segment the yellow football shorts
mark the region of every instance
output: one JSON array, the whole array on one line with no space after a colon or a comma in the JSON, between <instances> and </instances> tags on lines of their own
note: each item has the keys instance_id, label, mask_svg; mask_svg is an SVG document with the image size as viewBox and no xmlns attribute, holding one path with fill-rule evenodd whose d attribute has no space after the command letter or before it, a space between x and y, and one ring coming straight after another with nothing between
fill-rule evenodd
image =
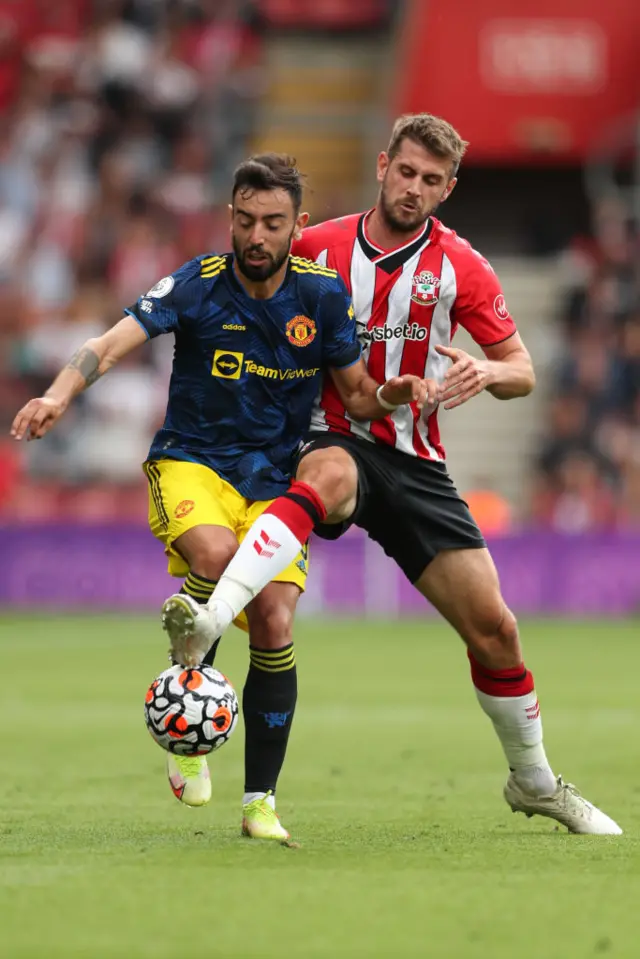
<instances>
[{"instance_id":1,"label":"yellow football shorts","mask_svg":"<svg viewBox=\"0 0 640 959\"><path fill-rule=\"evenodd\" d=\"M143 463L143 469L149 482L149 524L152 534L163 543L168 560L168 571L172 576L186 577L189 571L188 563L171 545L182 534L199 525L217 525L230 529L241 543L253 523L274 500L254 501L245 498L211 468L192 462L164 459ZM273 578L275 582L294 583L304 592L309 564L306 547L286 569ZM242 612L235 623L247 630L246 615Z\"/></svg>"}]
</instances>

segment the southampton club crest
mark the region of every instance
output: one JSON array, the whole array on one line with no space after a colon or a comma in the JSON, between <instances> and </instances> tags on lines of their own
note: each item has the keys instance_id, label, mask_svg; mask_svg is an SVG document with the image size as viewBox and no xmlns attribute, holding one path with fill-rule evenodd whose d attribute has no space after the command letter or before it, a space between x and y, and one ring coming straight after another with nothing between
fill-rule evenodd
<instances>
[{"instance_id":1,"label":"southampton club crest","mask_svg":"<svg viewBox=\"0 0 640 959\"><path fill-rule=\"evenodd\" d=\"M431 271L425 271L414 275L412 281L412 287L411 300L419 305L432 306L438 302L438 290L440 285L440 281Z\"/></svg>"}]
</instances>

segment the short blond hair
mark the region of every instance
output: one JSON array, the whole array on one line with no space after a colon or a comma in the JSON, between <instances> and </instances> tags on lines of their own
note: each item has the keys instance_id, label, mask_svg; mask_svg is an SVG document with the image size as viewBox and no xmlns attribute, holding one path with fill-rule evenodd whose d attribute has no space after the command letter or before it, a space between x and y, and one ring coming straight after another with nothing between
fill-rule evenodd
<instances>
[{"instance_id":1,"label":"short blond hair","mask_svg":"<svg viewBox=\"0 0 640 959\"><path fill-rule=\"evenodd\" d=\"M395 122L387 151L389 158L392 159L399 153L402 142L405 138L411 139L439 158L451 160L453 167L451 177L456 175L465 152L468 145L468 141L463 140L452 125L442 118L427 113L402 115Z\"/></svg>"}]
</instances>

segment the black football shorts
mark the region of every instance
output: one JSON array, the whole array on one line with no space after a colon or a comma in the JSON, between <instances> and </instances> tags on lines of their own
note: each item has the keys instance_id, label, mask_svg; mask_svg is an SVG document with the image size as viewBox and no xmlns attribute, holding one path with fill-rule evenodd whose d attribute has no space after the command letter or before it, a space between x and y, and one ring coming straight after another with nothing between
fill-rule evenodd
<instances>
[{"instance_id":1,"label":"black football shorts","mask_svg":"<svg viewBox=\"0 0 640 959\"><path fill-rule=\"evenodd\" d=\"M358 500L356 510L349 520L339 524L321 524L315 528L316 535L329 540L336 540L353 524L363 528L399 566L412 583L416 582L426 567L440 551L447 549L469 549L485 547L485 541L466 504L456 489L444 463L413 457L384 445L333 432L317 432L309 435L301 452L300 458L317 449L339 446L347 451L356 463L358 474Z\"/></svg>"}]
</instances>

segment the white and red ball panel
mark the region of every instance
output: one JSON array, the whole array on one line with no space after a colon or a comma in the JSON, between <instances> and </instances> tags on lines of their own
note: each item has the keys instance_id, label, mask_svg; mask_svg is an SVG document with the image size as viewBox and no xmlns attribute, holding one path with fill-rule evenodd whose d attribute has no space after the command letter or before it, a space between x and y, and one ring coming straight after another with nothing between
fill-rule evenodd
<instances>
[{"instance_id":1,"label":"white and red ball panel","mask_svg":"<svg viewBox=\"0 0 640 959\"><path fill-rule=\"evenodd\" d=\"M164 671L150 686L145 697L145 719L148 730L157 743L169 752L181 755L202 755L217 749L228 740L235 728L238 716L238 700L234 689L223 674L212 667L206 666L190 669L177 665Z\"/></svg>"}]
</instances>

